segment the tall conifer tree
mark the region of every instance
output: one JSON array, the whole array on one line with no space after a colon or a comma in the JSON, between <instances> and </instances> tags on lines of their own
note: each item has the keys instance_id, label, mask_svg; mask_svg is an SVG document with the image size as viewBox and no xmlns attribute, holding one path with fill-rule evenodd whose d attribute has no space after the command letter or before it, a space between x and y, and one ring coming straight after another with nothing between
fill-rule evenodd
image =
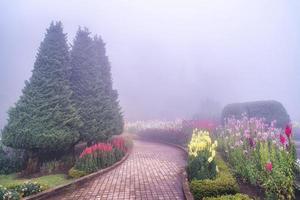
<instances>
[{"instance_id":1,"label":"tall conifer tree","mask_svg":"<svg viewBox=\"0 0 300 200\"><path fill-rule=\"evenodd\" d=\"M99 68L100 72L100 79L103 84L104 90L104 95L108 97L110 101L109 105L106 106L109 107L109 111L111 118L107 120L110 120L108 129L114 134L121 134L123 131L124 122L123 121L123 117L119 103L118 98L118 91L113 89L113 83L111 71L111 66L107 55L106 54L105 44L99 36L95 36L94 39L94 51L96 64Z\"/></svg>"},{"instance_id":2,"label":"tall conifer tree","mask_svg":"<svg viewBox=\"0 0 300 200\"><path fill-rule=\"evenodd\" d=\"M74 93L72 98L75 103L83 122L83 126L80 130L82 138L90 144L99 141L107 140L110 137L115 134L119 134L122 132L123 124L122 117L118 114L120 109L118 105L116 91L112 91L112 84L110 70L110 67L108 71L106 67L107 58L105 55L104 45L100 39L96 37L92 39L88 30L79 28L79 29L76 35L71 53L71 58L72 74L71 78L72 88ZM120 119L116 120L118 116Z\"/></svg>"},{"instance_id":3,"label":"tall conifer tree","mask_svg":"<svg viewBox=\"0 0 300 200\"><path fill-rule=\"evenodd\" d=\"M61 21L50 25L46 32L45 37L39 48L31 78L25 84L22 95L14 107L10 109L9 114L8 122L3 131L3 143L8 146L20 149L25 149L33 154L37 153L41 156L51 152L63 151L73 146L79 139L78 127L82 125L75 108L71 100L72 91L69 85L70 68L68 47L66 37L64 33Z\"/></svg>"}]
</instances>

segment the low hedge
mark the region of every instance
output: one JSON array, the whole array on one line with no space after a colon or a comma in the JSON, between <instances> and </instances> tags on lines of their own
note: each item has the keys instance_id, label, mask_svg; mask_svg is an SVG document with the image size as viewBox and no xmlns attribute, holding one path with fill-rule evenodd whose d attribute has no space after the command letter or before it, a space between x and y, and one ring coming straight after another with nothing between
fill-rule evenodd
<instances>
[{"instance_id":1,"label":"low hedge","mask_svg":"<svg viewBox=\"0 0 300 200\"><path fill-rule=\"evenodd\" d=\"M231 195L236 194L239 190L239 188L236 180L231 173L228 167L222 159L218 156L216 158L216 163L219 169L219 173L218 173L216 178L212 180L211 179L199 180L195 180L191 181L190 185L190 189L193 195L196 200L201 200L205 197L217 197L221 195Z\"/></svg>"},{"instance_id":2,"label":"low hedge","mask_svg":"<svg viewBox=\"0 0 300 200\"><path fill-rule=\"evenodd\" d=\"M249 195L242 194L237 194L233 195L227 195L216 197L206 197L202 200L251 200L253 199L248 196Z\"/></svg>"}]
</instances>

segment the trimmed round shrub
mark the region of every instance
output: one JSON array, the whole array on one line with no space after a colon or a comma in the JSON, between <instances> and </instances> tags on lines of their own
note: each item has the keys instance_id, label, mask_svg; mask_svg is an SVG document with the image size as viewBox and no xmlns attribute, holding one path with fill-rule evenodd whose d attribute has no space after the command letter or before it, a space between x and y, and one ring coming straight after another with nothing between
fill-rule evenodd
<instances>
[{"instance_id":1,"label":"trimmed round shrub","mask_svg":"<svg viewBox=\"0 0 300 200\"><path fill-rule=\"evenodd\" d=\"M241 114L245 114L250 118L254 117L259 118L264 118L266 123L270 123L275 120L276 120L276 126L281 128L285 127L289 122L290 124L290 118L286 110L282 104L280 102L272 100L268 100L270 101L256 101L254 102L236 103L226 105L223 109L221 118L223 123L225 119L233 116L237 118L239 118L243 115Z\"/></svg>"},{"instance_id":2,"label":"trimmed round shrub","mask_svg":"<svg viewBox=\"0 0 300 200\"><path fill-rule=\"evenodd\" d=\"M84 176L88 174L89 173L87 173L83 171L78 170L73 167L74 168L72 168L68 171L68 175L73 178L79 178Z\"/></svg>"},{"instance_id":3,"label":"trimmed round shrub","mask_svg":"<svg viewBox=\"0 0 300 200\"><path fill-rule=\"evenodd\" d=\"M195 199L196 200L201 200L205 197L217 197L223 195L233 195L239 192L239 188L235 178L233 176L230 172L228 167L225 163L220 157L216 157L216 164L217 164L219 168L219 172L214 180L209 179L201 180L195 180L191 181L190 185L190 189Z\"/></svg>"}]
</instances>

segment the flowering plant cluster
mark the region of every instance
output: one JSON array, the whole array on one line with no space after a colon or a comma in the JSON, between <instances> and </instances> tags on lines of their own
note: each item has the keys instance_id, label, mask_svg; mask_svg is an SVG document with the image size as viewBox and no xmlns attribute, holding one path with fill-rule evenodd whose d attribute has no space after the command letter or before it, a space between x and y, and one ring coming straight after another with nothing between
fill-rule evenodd
<instances>
[{"instance_id":1,"label":"flowering plant cluster","mask_svg":"<svg viewBox=\"0 0 300 200\"><path fill-rule=\"evenodd\" d=\"M0 185L0 200L18 200L22 198L20 197L21 195L15 191L10 190L5 187L4 187Z\"/></svg>"},{"instance_id":2,"label":"flowering plant cluster","mask_svg":"<svg viewBox=\"0 0 300 200\"><path fill-rule=\"evenodd\" d=\"M80 154L79 158L76 162L74 168L77 170L82 171L87 173L91 173L97 171L97 170L105 168L111 165L119 160L125 155L128 150L128 148L125 141L122 137L117 137L112 139L107 143L98 143L84 149L82 153Z\"/></svg>"},{"instance_id":3,"label":"flowering plant cluster","mask_svg":"<svg viewBox=\"0 0 300 200\"><path fill-rule=\"evenodd\" d=\"M130 133L137 133L150 129L157 129L170 130L168 129L175 130L180 130L182 127L182 120L178 119L173 121L153 120L145 121L125 122L125 131L129 132Z\"/></svg>"},{"instance_id":4,"label":"flowering plant cluster","mask_svg":"<svg viewBox=\"0 0 300 200\"><path fill-rule=\"evenodd\" d=\"M241 119L230 118L226 120L224 128L220 129L218 133L220 146L223 151L225 156L234 169L237 175L241 177L245 181L263 188L266 194L266 199L294 199L295 162L296 158L295 146L292 140L292 127L288 124L285 129L281 129L275 128L275 121L270 124L265 123L264 119L250 118L244 115Z\"/></svg>"},{"instance_id":5,"label":"flowering plant cluster","mask_svg":"<svg viewBox=\"0 0 300 200\"><path fill-rule=\"evenodd\" d=\"M198 130L200 129L195 129L193 132L191 140L189 144L188 143L188 148L189 158L187 171L188 171L189 180L194 180L211 179L215 178L218 171L218 168L215 162L216 150L217 145L217 141L212 142L212 140L210 136L208 131Z\"/></svg>"},{"instance_id":6,"label":"flowering plant cluster","mask_svg":"<svg viewBox=\"0 0 300 200\"><path fill-rule=\"evenodd\" d=\"M47 186L44 186L36 182L32 182L29 181L25 182L24 183L11 185L7 188L0 185L0 200L18 200L22 198L22 197L26 197L31 195L36 194L45 190L46 188L47 190Z\"/></svg>"}]
</instances>

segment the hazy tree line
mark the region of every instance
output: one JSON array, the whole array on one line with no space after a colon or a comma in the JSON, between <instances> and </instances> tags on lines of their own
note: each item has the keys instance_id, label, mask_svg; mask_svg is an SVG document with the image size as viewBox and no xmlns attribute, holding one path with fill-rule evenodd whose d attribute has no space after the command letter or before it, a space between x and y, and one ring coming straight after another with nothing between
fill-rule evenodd
<instances>
[{"instance_id":1,"label":"hazy tree line","mask_svg":"<svg viewBox=\"0 0 300 200\"><path fill-rule=\"evenodd\" d=\"M27 169L33 171L37 169L41 159L45 159L50 156L62 155L68 152L71 152L76 144L82 141L90 145L96 142L106 140L115 134L120 134L123 130L123 119L118 100L118 92L112 88L111 66L105 51L105 45L99 36L92 37L86 28L78 30L71 49L67 43L67 37L63 30L62 22L51 23L47 30L44 39L41 43L37 54L31 78L26 82L20 98L14 106L9 111L8 121L2 132L2 136L3 144L16 149L25 149L29 157L29 161L27 165Z\"/></svg>"}]
</instances>

